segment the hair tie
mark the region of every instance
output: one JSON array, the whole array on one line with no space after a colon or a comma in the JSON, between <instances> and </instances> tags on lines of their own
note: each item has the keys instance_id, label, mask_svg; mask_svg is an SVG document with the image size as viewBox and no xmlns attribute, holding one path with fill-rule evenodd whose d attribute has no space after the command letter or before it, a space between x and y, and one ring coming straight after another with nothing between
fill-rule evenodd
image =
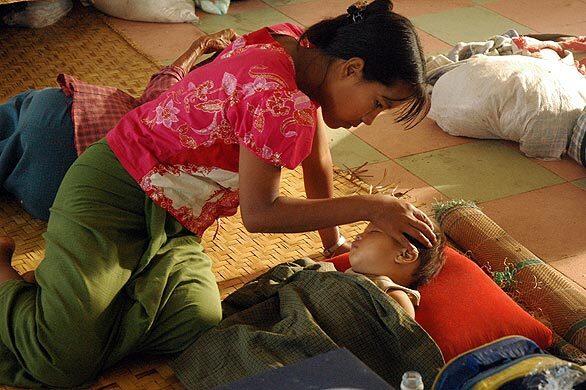
<instances>
[{"instance_id":1,"label":"hair tie","mask_svg":"<svg viewBox=\"0 0 586 390\"><path fill-rule=\"evenodd\" d=\"M368 2L363 0L362 1L358 1L350 6L349 8L348 6L347 12L353 23L358 23L363 21L364 19L364 15L363 11L366 6Z\"/></svg>"}]
</instances>

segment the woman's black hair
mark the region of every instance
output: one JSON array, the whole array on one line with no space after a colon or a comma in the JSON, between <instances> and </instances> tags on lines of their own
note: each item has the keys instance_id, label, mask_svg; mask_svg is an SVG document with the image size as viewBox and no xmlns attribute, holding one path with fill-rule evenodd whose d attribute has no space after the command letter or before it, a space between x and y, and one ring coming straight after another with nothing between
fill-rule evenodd
<instances>
[{"instance_id":1,"label":"woman's black hair","mask_svg":"<svg viewBox=\"0 0 586 390\"><path fill-rule=\"evenodd\" d=\"M399 81L406 82L415 89L410 101L397 115L397 121L406 123L408 128L416 124L419 116L423 117L429 109L428 95L425 90L425 61L418 36L412 23L406 18L392 11L393 5L390 0L375 0L363 7L351 6L346 14L319 22L308 28L299 40L306 39L328 56L345 60L355 57L363 59L365 64L363 74L365 80L378 82L390 86Z\"/></svg>"}]
</instances>

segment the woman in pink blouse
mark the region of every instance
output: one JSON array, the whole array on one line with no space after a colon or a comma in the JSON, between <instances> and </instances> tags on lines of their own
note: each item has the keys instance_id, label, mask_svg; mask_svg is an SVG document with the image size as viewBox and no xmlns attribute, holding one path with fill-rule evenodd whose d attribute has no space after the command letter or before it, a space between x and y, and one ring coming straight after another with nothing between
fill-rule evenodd
<instances>
[{"instance_id":1,"label":"woman in pink blouse","mask_svg":"<svg viewBox=\"0 0 586 390\"><path fill-rule=\"evenodd\" d=\"M346 14L314 25L304 32L290 23L264 28L236 39L211 62L193 71L161 95L126 114L103 140L89 147L69 169L55 198L45 236L47 253L35 273L36 283L28 283L8 267L0 269L0 382L20 386L80 386L131 352L174 353L186 348L200 333L221 321L220 300L209 257L204 253L200 237L219 217L233 215L240 204L245 227L252 232L301 232L318 230L325 248L331 253L345 243L336 226L357 221L369 221L409 250L413 249L407 235L430 247L435 239L428 216L409 204L390 196L379 195L332 198L332 164L322 120L331 127L348 127L371 123L382 111L399 106L398 119L409 123L425 112L424 61L415 29L407 19L395 13L389 0L377 0L363 7L351 6ZM308 199L294 199L278 195L281 167L292 169L302 164Z\"/></svg>"}]
</instances>

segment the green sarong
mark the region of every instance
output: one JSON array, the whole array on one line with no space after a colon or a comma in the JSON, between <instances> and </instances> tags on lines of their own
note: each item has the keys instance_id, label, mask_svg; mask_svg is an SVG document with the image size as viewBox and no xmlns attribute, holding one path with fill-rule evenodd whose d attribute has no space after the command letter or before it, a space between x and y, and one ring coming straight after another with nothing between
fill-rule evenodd
<instances>
[{"instance_id":1,"label":"green sarong","mask_svg":"<svg viewBox=\"0 0 586 390\"><path fill-rule=\"evenodd\" d=\"M392 299L365 277L335 272L332 264L325 262L317 263L307 259L300 259L293 262L277 265L226 298L223 303L225 317L219 325L205 332L188 348L172 361L172 367L180 381L189 389L208 389L271 369L296 363L310 357L339 348L346 348L390 384L399 388L403 372L414 370L422 375L426 388L430 387L436 374L444 364L441 352L431 337Z\"/></svg>"},{"instance_id":2,"label":"green sarong","mask_svg":"<svg viewBox=\"0 0 586 390\"><path fill-rule=\"evenodd\" d=\"M204 254L200 239L185 229L172 217L150 200L120 164L104 140L91 147L75 162L66 175L55 200L44 238L46 242L46 255L35 273L38 285L14 280L0 284L0 383L24 387L43 386L71 387L81 385L96 377L100 371L114 364L132 352L171 353L181 351L191 344L201 332L217 324L221 317L220 297L208 256Z\"/></svg>"}]
</instances>

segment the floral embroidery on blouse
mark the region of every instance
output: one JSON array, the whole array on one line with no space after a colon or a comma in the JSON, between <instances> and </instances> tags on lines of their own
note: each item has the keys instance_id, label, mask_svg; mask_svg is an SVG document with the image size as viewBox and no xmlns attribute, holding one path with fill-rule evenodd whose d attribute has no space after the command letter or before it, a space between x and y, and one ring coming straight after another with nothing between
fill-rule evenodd
<instances>
[{"instance_id":1,"label":"floral embroidery on blouse","mask_svg":"<svg viewBox=\"0 0 586 390\"><path fill-rule=\"evenodd\" d=\"M153 201L174 216L186 227L200 236L218 217L235 214L239 203L238 179L239 145L244 146L265 162L294 169L310 153L316 125L316 105L296 86L294 65L290 56L270 35L272 28L257 31L238 38L212 62L190 73L182 80L156 99L137 108L126 115L108 135L108 143L123 165ZM301 30L294 26L284 25L279 32L299 37Z\"/></svg>"}]
</instances>

